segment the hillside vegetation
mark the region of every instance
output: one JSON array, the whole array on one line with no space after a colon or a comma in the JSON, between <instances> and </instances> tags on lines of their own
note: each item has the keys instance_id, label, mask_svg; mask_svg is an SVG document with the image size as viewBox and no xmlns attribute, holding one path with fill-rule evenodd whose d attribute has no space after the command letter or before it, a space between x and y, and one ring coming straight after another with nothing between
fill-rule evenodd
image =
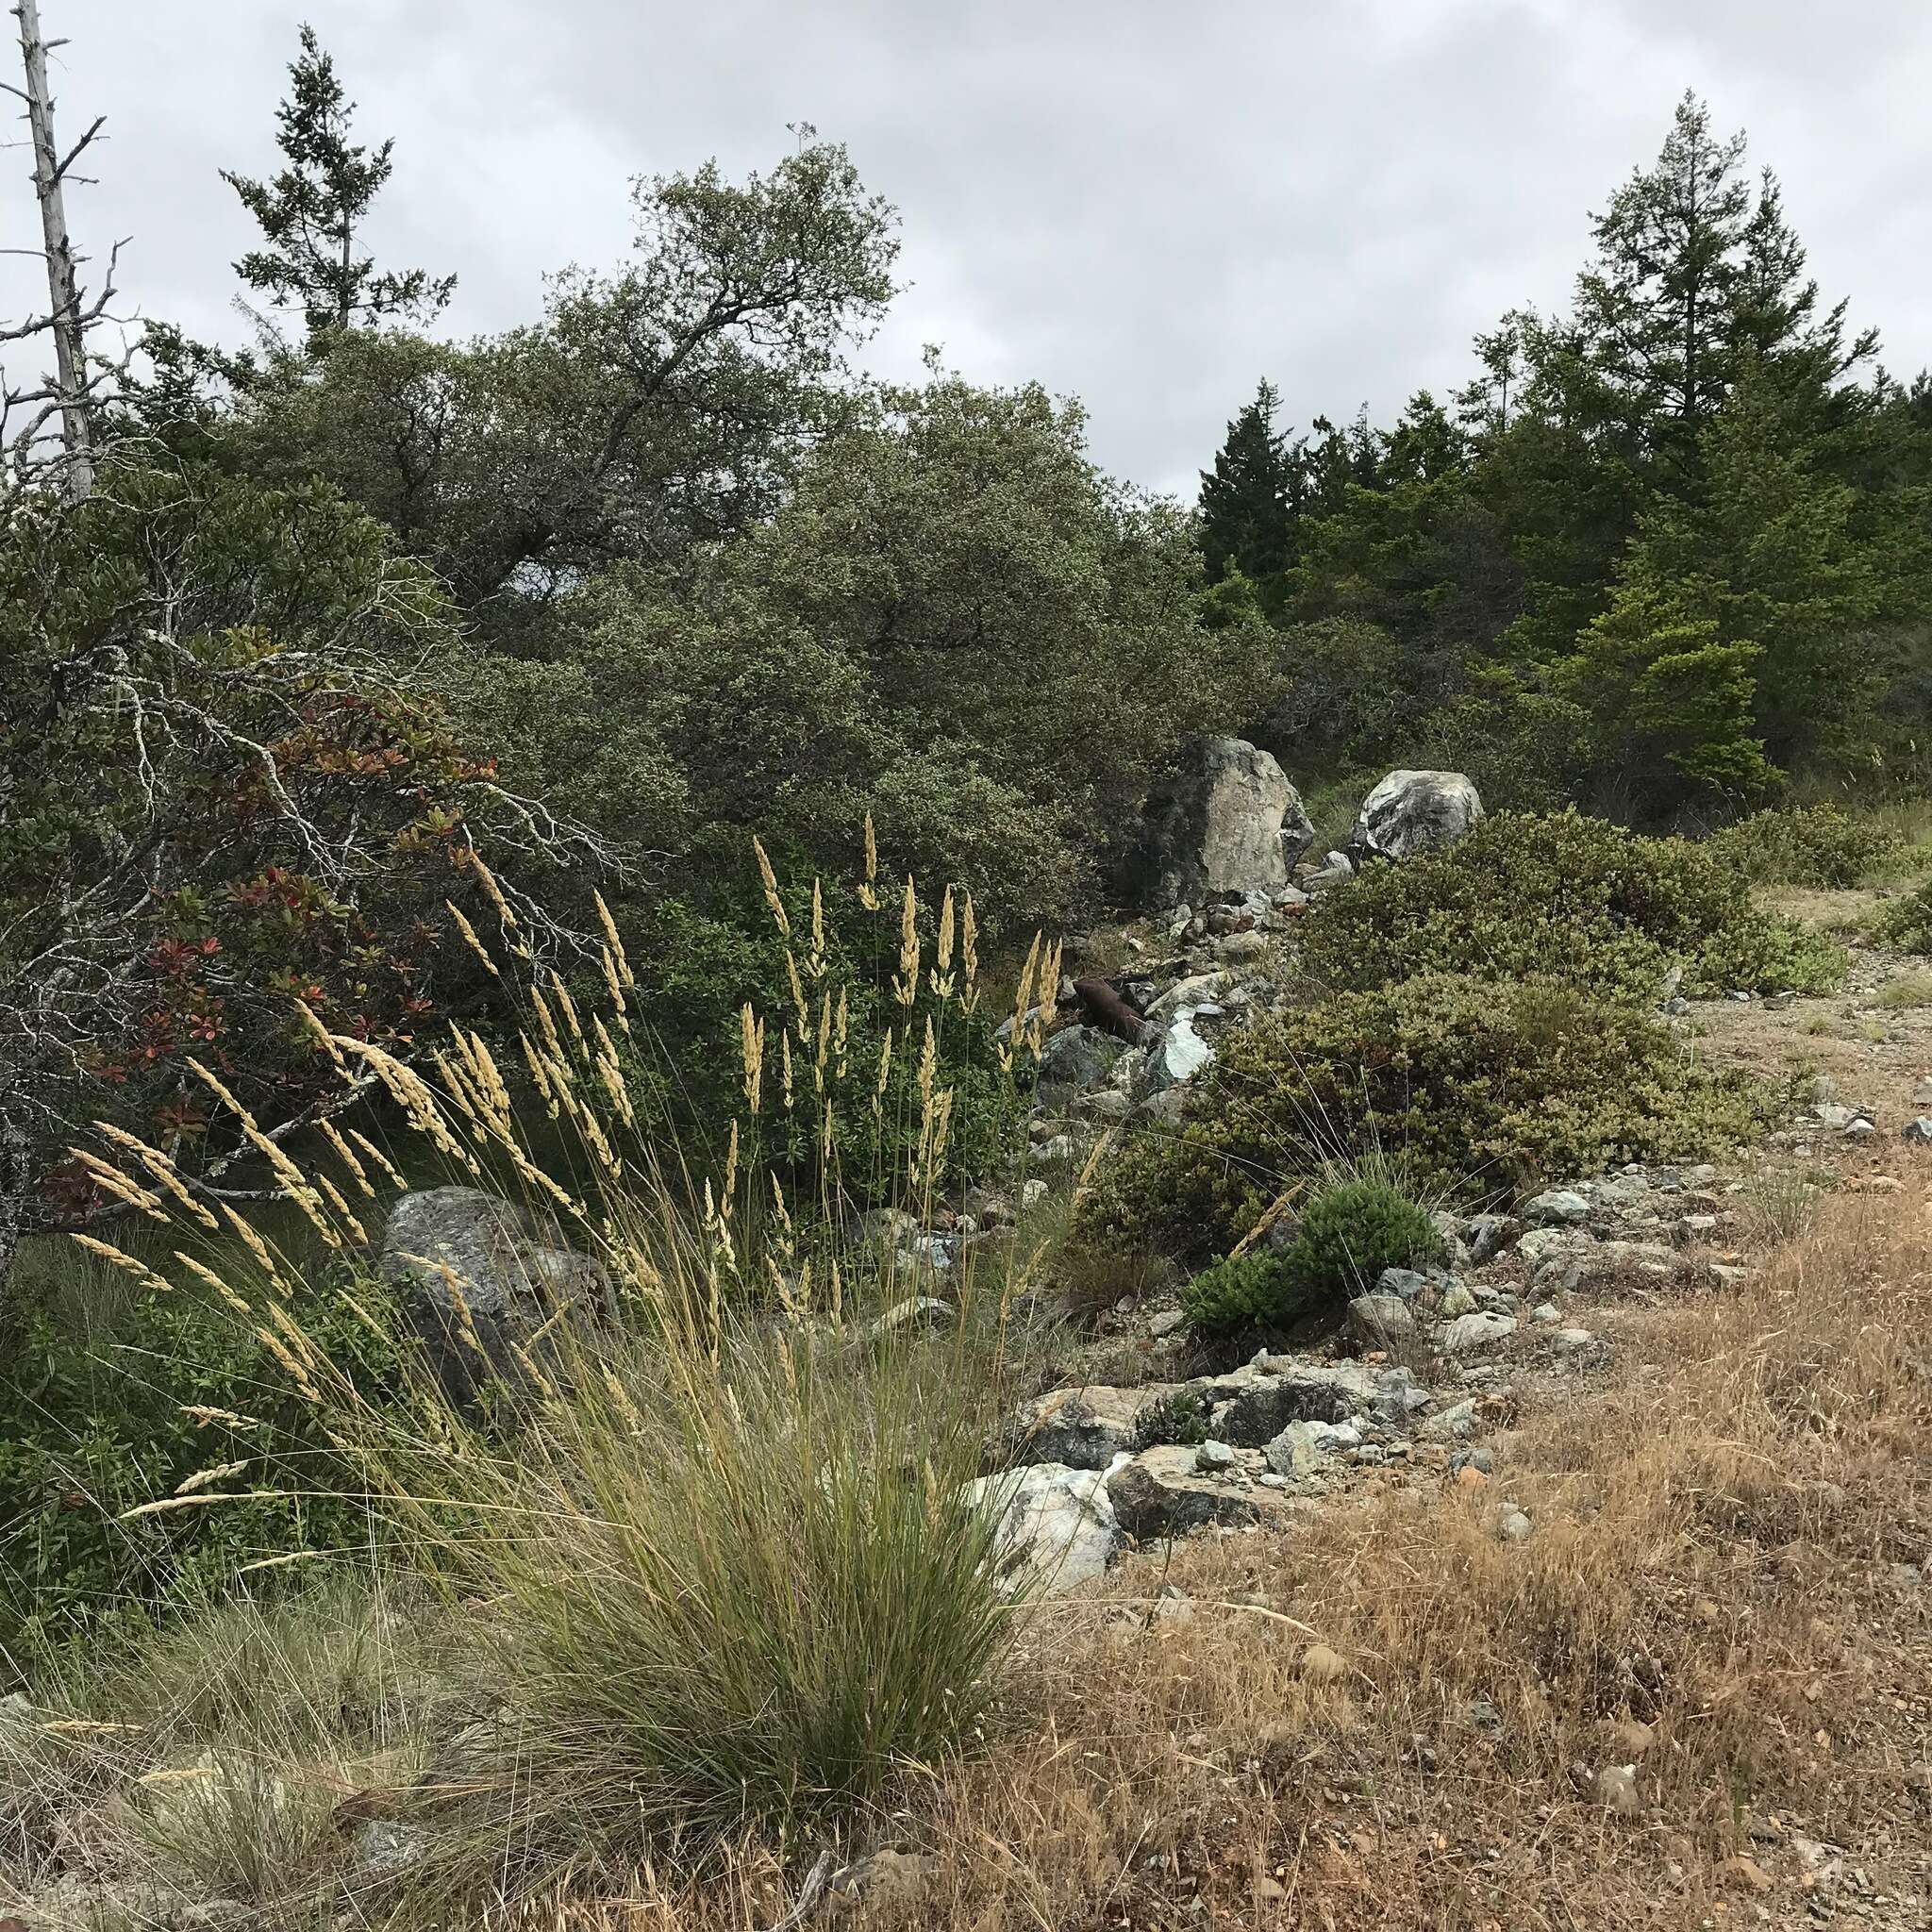
<instances>
[{"instance_id":1,"label":"hillside vegetation","mask_svg":"<svg viewBox=\"0 0 1932 1932\"><path fill-rule=\"evenodd\" d=\"M391 166L305 27L269 182L226 176L262 234L237 270L266 312L246 350L151 323L140 356L86 382L90 439L20 442L0 521L0 1932L471 1925L1026 1927L1911 1923L1929 1896L1926 1291L1932 1226L1932 853L1922 748L1932 726L1932 385L1901 382L1808 277L1775 182L1687 95L1657 160L1612 192L1566 311L1504 317L1454 397L1294 435L1265 382L1184 507L1103 475L1077 402L952 373L885 385L859 359L895 291L896 216L810 129L768 174L641 180L628 265L564 273L525 325L455 341L456 279L358 254Z\"/></svg>"}]
</instances>

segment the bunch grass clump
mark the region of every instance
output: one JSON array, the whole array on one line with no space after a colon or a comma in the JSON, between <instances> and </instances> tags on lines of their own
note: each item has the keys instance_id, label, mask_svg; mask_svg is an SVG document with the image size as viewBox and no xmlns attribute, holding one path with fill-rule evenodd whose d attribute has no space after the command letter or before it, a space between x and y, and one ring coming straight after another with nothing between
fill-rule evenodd
<instances>
[{"instance_id":1,"label":"bunch grass clump","mask_svg":"<svg viewBox=\"0 0 1932 1932\"><path fill-rule=\"evenodd\" d=\"M855 1061L818 907L795 922L759 853L791 991L783 1012L742 1015L741 1110L709 1173L666 1158L647 1142L625 1073L632 978L616 928L606 920L603 1008L585 1008L557 974L525 975L529 1023L509 1041L458 1026L418 1061L306 1019L343 1082L379 1087L407 1130L456 1177L520 1191L553 1241L576 1246L600 1286L551 1287L549 1317L523 1336L484 1335L456 1268L415 1257L450 1346L475 1357L458 1388L430 1351L400 1345L401 1397L375 1400L349 1359L303 1322L288 1259L239 1216L248 1270L204 1247L208 1216L170 1156L136 1142L125 1150L158 1185L126 1181L181 1245L161 1269L102 1241L102 1255L156 1296L175 1292L172 1273L201 1279L249 1325L265 1367L358 1477L392 1555L441 1604L470 1690L499 1717L468 1745L462 1777L408 1801L437 1823L437 1885L467 1899L539 1890L561 1873L669 1856L698 1861L750 1834L782 1848L883 1806L910 1770L973 1748L989 1730L1019 1606L998 1573L995 1522L965 1498L1006 1387L1008 1318L1029 1276L1024 1243L983 1274L850 1245L841 1111L902 1109L898 1202L927 1218L946 1176L954 1111L940 1035L979 998L972 908L949 894L928 925L910 882L889 895L868 875L858 896L899 929L879 974L894 1017L870 1065ZM348 1269L338 1297L374 1328L388 1328L353 1291L400 1170L338 1133L306 1163L272 1141L211 1075L316 1238ZM263 1887L286 1861L285 1904L316 1881L308 1814L222 1744L163 1823L182 1842L156 1848L184 1871L228 1811L257 1815ZM264 1474L242 1458L122 1512L128 1522L211 1517L259 1500ZM1041 940L1027 956L998 1068L1020 1088L1044 1039L1035 989L1058 982L1058 949ZM945 1322L901 1324L899 1311L942 1299ZM519 958L511 902L497 894L506 953ZM817 1152L816 1186L799 1187L799 1144ZM758 1162L768 1133L784 1144L782 1167Z\"/></svg>"}]
</instances>

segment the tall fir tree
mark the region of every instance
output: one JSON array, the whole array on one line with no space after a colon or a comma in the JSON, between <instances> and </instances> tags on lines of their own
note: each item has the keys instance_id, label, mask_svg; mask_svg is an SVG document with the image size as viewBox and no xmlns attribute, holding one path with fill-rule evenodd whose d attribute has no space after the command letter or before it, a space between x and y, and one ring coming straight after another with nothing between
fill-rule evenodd
<instances>
[{"instance_id":1,"label":"tall fir tree","mask_svg":"<svg viewBox=\"0 0 1932 1932\"><path fill-rule=\"evenodd\" d=\"M290 67L291 93L279 106L277 144L289 164L271 181L255 180L224 169L223 175L260 226L265 244L234 264L242 280L280 307L300 309L313 346L331 332L389 318L420 322L443 308L455 286L456 276L432 277L423 269L377 272L373 258L358 253L359 235L373 202L392 173L392 138L372 150L348 139L355 110L311 25L299 29L300 52Z\"/></svg>"},{"instance_id":2,"label":"tall fir tree","mask_svg":"<svg viewBox=\"0 0 1932 1932\"><path fill-rule=\"evenodd\" d=\"M1203 473L1199 502L1202 547L1210 582L1219 583L1237 572L1255 585L1266 603L1277 590L1291 557L1291 529L1295 509L1296 463L1288 435L1274 426L1281 397L1273 385L1264 378L1254 398L1228 425L1226 438L1210 473Z\"/></svg>"}]
</instances>

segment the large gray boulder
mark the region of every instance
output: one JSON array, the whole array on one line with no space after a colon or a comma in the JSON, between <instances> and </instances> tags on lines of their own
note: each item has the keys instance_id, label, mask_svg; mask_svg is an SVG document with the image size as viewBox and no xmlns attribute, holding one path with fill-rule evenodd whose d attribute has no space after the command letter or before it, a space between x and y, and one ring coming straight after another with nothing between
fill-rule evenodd
<instances>
[{"instance_id":1,"label":"large gray boulder","mask_svg":"<svg viewBox=\"0 0 1932 1932\"><path fill-rule=\"evenodd\" d=\"M1127 1387L1091 1385L1056 1389L1023 1406L1019 1413L1020 1457L1028 1462L1053 1462L1077 1469L1108 1471L1118 1457L1134 1452L1143 1420L1161 1403L1174 1395L1179 1384L1150 1383Z\"/></svg>"},{"instance_id":2,"label":"large gray boulder","mask_svg":"<svg viewBox=\"0 0 1932 1932\"><path fill-rule=\"evenodd\" d=\"M997 1551L1003 1573L1015 1587L1048 1591L1068 1589L1101 1576L1115 1556L1119 1541L1118 1526L1105 1472L1043 1462L980 1478L965 1486L968 1506L993 1514L997 1520Z\"/></svg>"},{"instance_id":3,"label":"large gray boulder","mask_svg":"<svg viewBox=\"0 0 1932 1932\"><path fill-rule=\"evenodd\" d=\"M1191 747L1176 775L1151 796L1146 807L1145 872L1147 904L1158 907L1184 904L1197 906L1218 895L1257 892L1273 895L1288 888L1291 868L1313 841L1314 830L1298 794L1273 756L1241 740L1212 737Z\"/></svg>"},{"instance_id":4,"label":"large gray boulder","mask_svg":"<svg viewBox=\"0 0 1932 1932\"><path fill-rule=\"evenodd\" d=\"M536 1226L517 1207L491 1193L459 1186L404 1193L390 1215L379 1253L379 1273L401 1291L406 1316L425 1349L431 1371L450 1401L466 1405L492 1379L517 1394L529 1394L536 1386L518 1350L562 1307L593 1315L608 1310L613 1289L601 1265Z\"/></svg>"},{"instance_id":5,"label":"large gray boulder","mask_svg":"<svg viewBox=\"0 0 1932 1932\"><path fill-rule=\"evenodd\" d=\"M1348 856L1358 865L1367 858L1405 859L1417 854L1443 849L1464 836L1485 814L1474 784L1462 773L1398 770L1384 776L1365 798L1350 836Z\"/></svg>"},{"instance_id":6,"label":"large gray boulder","mask_svg":"<svg viewBox=\"0 0 1932 1932\"><path fill-rule=\"evenodd\" d=\"M1252 1500L1222 1477L1200 1471L1196 1447L1166 1444L1146 1450L1110 1471L1105 1480L1119 1529L1141 1544L1174 1539L1212 1524L1238 1526L1256 1522L1258 1513Z\"/></svg>"}]
</instances>

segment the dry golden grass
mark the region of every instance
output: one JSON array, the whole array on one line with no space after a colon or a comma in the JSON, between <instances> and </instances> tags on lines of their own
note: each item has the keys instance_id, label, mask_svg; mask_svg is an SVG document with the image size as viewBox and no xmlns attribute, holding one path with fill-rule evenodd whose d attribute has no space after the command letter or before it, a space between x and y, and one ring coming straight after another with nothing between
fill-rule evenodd
<instances>
[{"instance_id":1,"label":"dry golden grass","mask_svg":"<svg viewBox=\"0 0 1932 1932\"><path fill-rule=\"evenodd\" d=\"M1922 1200L1840 1198L1746 1290L1623 1323L1613 1385L1530 1416L1480 1491L1448 1483L1328 1510L1299 1529L1191 1545L1165 1573L1141 1558L1096 1597L1037 1626L1008 1748L917 1783L877 1838L919 1858L914 1880L867 1920L949 1928L1259 1925L1485 1927L1697 1924L1816 1921L1838 1887L1881 1925L1915 1924L1932 1868L1932 1668L1926 1591L1897 1566L1924 1561L1932 1495L1932 1380L1924 1357L1932 1226ZM769 1925L786 1900L769 1857L752 1854L727 1889L601 1907L588 1921L608 1928ZM1191 1617L1147 1619L1144 1607L1163 1581L1191 1594ZM1505 1498L1530 1513L1530 1540L1504 1543L1491 1525ZM1635 1766L1625 1807L1605 1806L1598 1774Z\"/></svg>"}]
</instances>

